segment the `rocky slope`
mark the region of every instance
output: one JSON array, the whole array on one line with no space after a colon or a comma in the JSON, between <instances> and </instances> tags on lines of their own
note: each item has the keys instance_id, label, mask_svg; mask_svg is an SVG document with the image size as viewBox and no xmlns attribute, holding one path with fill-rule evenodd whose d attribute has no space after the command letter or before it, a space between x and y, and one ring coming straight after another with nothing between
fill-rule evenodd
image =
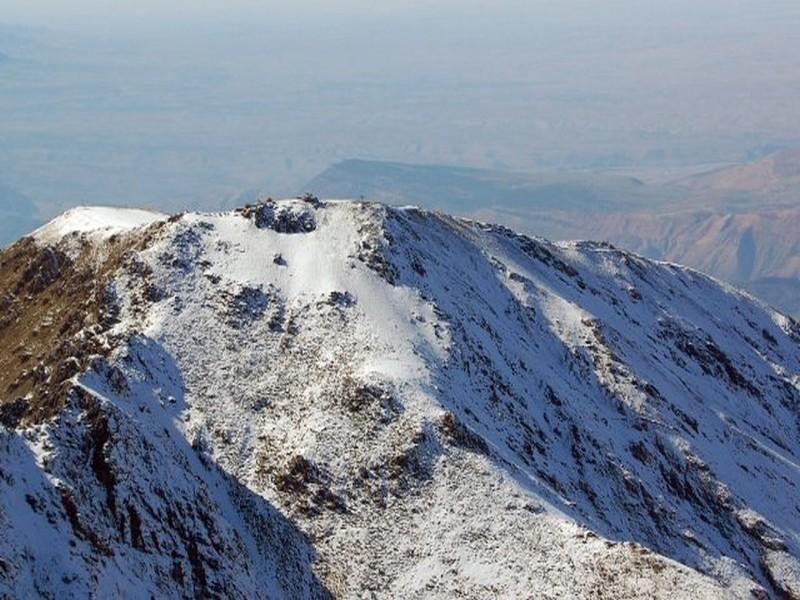
<instances>
[{"instance_id":1,"label":"rocky slope","mask_svg":"<svg viewBox=\"0 0 800 600\"><path fill-rule=\"evenodd\" d=\"M550 242L518 235L507 229L409 208L309 199L259 203L230 213L163 215L87 209L67 214L0 254L0 593L13 597L104 597L655 598L800 597L800 504L800 327L795 321L691 269L646 260L604 244Z\"/></svg>"}]
</instances>

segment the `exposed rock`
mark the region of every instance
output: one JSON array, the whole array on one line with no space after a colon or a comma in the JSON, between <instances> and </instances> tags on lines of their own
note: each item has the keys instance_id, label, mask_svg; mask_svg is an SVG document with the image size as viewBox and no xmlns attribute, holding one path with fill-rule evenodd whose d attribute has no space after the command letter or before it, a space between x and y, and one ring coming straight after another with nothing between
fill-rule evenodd
<instances>
[{"instance_id":1,"label":"exposed rock","mask_svg":"<svg viewBox=\"0 0 800 600\"><path fill-rule=\"evenodd\" d=\"M278 204L271 200L267 200L254 205L250 205L240 210L241 214L252 221L260 229L270 229L279 233L295 234L312 232L316 229L316 219L312 209L320 206L318 202L306 201L300 204Z\"/></svg>"}]
</instances>

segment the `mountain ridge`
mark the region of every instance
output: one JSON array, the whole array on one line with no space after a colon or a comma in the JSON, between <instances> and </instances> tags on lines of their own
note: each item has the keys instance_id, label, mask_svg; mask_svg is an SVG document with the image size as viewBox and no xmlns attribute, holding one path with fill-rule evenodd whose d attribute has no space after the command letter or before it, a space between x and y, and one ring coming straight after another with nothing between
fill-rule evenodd
<instances>
[{"instance_id":1,"label":"mountain ridge","mask_svg":"<svg viewBox=\"0 0 800 600\"><path fill-rule=\"evenodd\" d=\"M84 226L59 239L30 237L0 254L0 291L7 314L0 332L18 341L1 355L1 506L27 516L21 528L0 508L7 536L0 535L0 587L19 594L42 589L66 597L119 590L139 574L141 595L215 595L231 589L234 596L333 597L510 597L744 597L799 593L796 495L800 390L800 326L790 318L691 269L647 260L599 242L551 242L519 235L508 229L413 208L397 209L366 202L326 202L311 198L257 203L228 213L188 213L100 236ZM19 541L26 530L46 532L67 559Z\"/></svg>"}]
</instances>

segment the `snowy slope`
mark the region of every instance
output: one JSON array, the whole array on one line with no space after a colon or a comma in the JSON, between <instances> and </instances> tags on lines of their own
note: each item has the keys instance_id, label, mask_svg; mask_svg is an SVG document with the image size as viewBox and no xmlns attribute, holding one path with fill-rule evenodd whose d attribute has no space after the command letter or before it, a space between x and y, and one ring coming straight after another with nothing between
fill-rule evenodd
<instances>
[{"instance_id":1,"label":"snowy slope","mask_svg":"<svg viewBox=\"0 0 800 600\"><path fill-rule=\"evenodd\" d=\"M167 218L167 216L153 211L111 207L77 207L69 210L35 231L32 236L43 243L54 243L66 236L72 234L79 234L102 239L159 221Z\"/></svg>"},{"instance_id":2,"label":"snowy slope","mask_svg":"<svg viewBox=\"0 0 800 600\"><path fill-rule=\"evenodd\" d=\"M41 385L15 405L7 392L3 443L0 447L0 537L0 586L12 594L109 595L143 579L130 595L274 597L532 597L695 598L799 595L800 328L796 322L701 274L675 265L651 262L600 243L550 243L517 235L510 230L414 209L310 199L269 202L222 214L189 214L130 231L118 242L82 233L91 243L110 247L89 256L123 257L102 270L115 317L97 332L105 347L69 376L65 404L48 420L31 418ZM105 231L101 212L85 217Z\"/></svg>"}]
</instances>

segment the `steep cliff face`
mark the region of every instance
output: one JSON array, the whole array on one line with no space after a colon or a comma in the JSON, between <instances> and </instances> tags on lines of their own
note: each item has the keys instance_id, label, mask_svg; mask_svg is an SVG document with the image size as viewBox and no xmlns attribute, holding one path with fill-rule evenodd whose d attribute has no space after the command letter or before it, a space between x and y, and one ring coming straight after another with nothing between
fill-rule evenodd
<instances>
[{"instance_id":1,"label":"steep cliff face","mask_svg":"<svg viewBox=\"0 0 800 600\"><path fill-rule=\"evenodd\" d=\"M12 595L83 596L90 592L132 595L274 597L744 597L800 594L797 485L800 481L800 325L697 272L590 243L555 244L497 227L413 209L310 199L260 203L228 213L175 216L86 212L66 216L4 252L0 261L0 300L3 304L0 394L0 589Z\"/></svg>"}]
</instances>

